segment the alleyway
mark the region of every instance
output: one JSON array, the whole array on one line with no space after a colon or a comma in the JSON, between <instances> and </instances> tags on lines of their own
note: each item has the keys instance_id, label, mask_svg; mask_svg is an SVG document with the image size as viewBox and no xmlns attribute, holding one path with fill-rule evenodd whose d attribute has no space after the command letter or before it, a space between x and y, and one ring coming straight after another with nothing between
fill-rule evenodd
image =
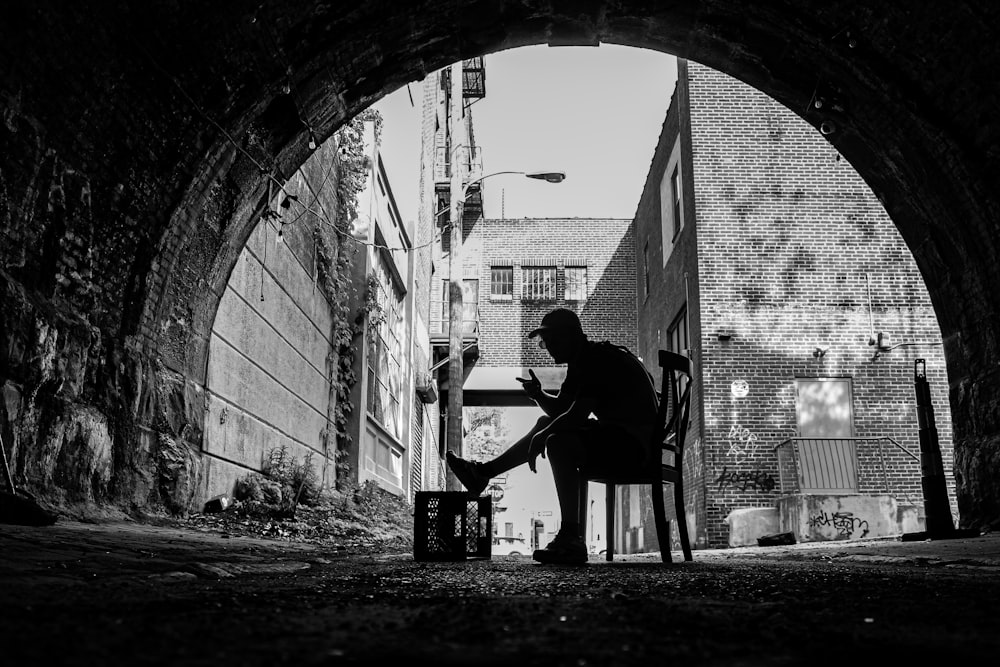
<instances>
[{"instance_id":1,"label":"alleyway","mask_svg":"<svg viewBox=\"0 0 1000 667\"><path fill-rule=\"evenodd\" d=\"M45 529L3 526L0 532L0 648L4 665L294 665L428 664L443 665L806 665L861 664L986 664L1000 652L996 607L1000 594L1000 539L990 536L952 542L902 544L894 542L695 552L695 561L664 566L649 555L621 557L611 564L595 559L582 568L542 567L526 559L507 558L461 563L416 563L410 554L345 554L340 550L137 525L105 526L66 523Z\"/></svg>"}]
</instances>

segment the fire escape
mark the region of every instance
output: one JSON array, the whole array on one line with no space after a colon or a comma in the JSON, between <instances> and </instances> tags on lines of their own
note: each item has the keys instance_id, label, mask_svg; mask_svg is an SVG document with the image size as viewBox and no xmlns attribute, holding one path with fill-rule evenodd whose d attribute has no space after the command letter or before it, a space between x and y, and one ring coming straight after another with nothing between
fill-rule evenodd
<instances>
[{"instance_id":1,"label":"fire escape","mask_svg":"<svg viewBox=\"0 0 1000 667\"><path fill-rule=\"evenodd\" d=\"M434 169L436 223L443 253L448 254L450 250L449 239L452 159L461 161L465 176L465 193L463 219L465 223L475 222L482 214L481 183L476 179L482 175L482 156L479 147L475 145L470 114L465 114L468 145L452 150L452 133L447 112L451 103L451 70L447 68L440 72L440 84L444 105L439 107L438 128L435 137L435 154ZM433 293L430 317L430 334L434 363L431 370L437 372L442 393L442 401L446 400L447 382L447 363L449 351L449 305L447 279L439 282L440 290ZM478 342L479 338L478 281L466 280L463 285L463 367L466 378L479 357ZM466 110L477 101L485 97L485 70L483 57L463 60L462 72L463 78L463 104Z\"/></svg>"}]
</instances>

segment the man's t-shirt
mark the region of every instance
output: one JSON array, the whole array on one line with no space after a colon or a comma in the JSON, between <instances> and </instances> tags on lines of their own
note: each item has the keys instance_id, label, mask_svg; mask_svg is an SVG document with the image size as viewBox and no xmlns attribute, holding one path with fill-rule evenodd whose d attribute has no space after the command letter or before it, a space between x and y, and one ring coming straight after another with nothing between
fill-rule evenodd
<instances>
[{"instance_id":1,"label":"man's t-shirt","mask_svg":"<svg viewBox=\"0 0 1000 667\"><path fill-rule=\"evenodd\" d=\"M579 355L568 364L566 377L560 388L559 396L573 400L579 397L588 397L594 400L593 414L599 422L616 426L634 436L646 447L656 422L658 402L655 387L651 376L639 360L625 348L608 342L595 342L587 341Z\"/></svg>"}]
</instances>

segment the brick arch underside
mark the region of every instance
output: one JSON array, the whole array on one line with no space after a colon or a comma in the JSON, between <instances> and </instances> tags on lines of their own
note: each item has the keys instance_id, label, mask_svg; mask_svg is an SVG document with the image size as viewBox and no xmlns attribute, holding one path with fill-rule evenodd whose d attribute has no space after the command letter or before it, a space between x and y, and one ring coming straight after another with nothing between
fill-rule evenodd
<instances>
[{"instance_id":1,"label":"brick arch underside","mask_svg":"<svg viewBox=\"0 0 1000 667\"><path fill-rule=\"evenodd\" d=\"M98 412L111 444L107 467L92 473L84 496L184 510L195 482L209 331L230 271L261 210L268 173L284 179L306 160L310 130L320 141L383 95L457 59L530 44L593 45L604 42L656 49L697 61L748 82L819 126L880 197L922 269L945 339L950 379L959 508L964 525L983 526L1000 520L1000 340L992 323L1000 320L1000 271L995 260L1000 229L997 194L996 33L1000 13L991 3L957 2L943 15L932 2L908 3L905 11L877 2L784 2L760 10L738 2L676 2L660 10L640 1L592 2L463 1L298 3L201 6L184 9L165 3L119 11L22 3L4 31L4 54L15 65L0 78L7 147L19 158L2 167L8 248L3 250L5 289L7 344L0 380L11 379L20 394L52 399L6 419L8 431L18 431L21 473L59 484L51 468L46 472L39 433L51 419L67 409ZM73 364L35 362L39 320L63 337L44 344ZM68 257L76 246L89 247L89 276L69 266Z\"/></svg>"}]
</instances>

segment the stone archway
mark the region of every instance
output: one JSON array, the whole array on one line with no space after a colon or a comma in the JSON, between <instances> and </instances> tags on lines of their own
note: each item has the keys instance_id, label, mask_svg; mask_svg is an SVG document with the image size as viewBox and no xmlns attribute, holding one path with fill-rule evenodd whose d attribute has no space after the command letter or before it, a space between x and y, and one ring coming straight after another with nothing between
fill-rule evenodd
<instances>
[{"instance_id":1,"label":"stone archway","mask_svg":"<svg viewBox=\"0 0 1000 667\"><path fill-rule=\"evenodd\" d=\"M904 9L877 2L788 2L762 9L735 2L677 2L661 8L637 1L536 3L525 0L424 1L414 2L250 4L241 13L227 7L178 9L170 4L121 9L18 3L2 30L6 64L0 74L0 103L5 121L0 143L9 157L1 181L6 358L0 359L0 376L25 392L71 377L72 403L96 407L111 427L118 487L148 487L135 455L137 430L147 439L198 439L183 425L197 416L205 365L203 338L220 293L262 198L265 173L286 176L305 160L311 135L321 140L381 96L457 59L530 44L618 44L657 49L706 64L759 88L824 131L882 200L922 270L940 320L949 365L960 509L965 525L988 525L1000 516L1000 374L997 369L1000 272L995 261L1000 225L997 179L996 36L1000 10L985 2L958 2L943 15L932 2L909 3ZM84 361L43 366L35 357L38 320L72 343L73 354L50 341L56 358Z\"/></svg>"}]
</instances>

